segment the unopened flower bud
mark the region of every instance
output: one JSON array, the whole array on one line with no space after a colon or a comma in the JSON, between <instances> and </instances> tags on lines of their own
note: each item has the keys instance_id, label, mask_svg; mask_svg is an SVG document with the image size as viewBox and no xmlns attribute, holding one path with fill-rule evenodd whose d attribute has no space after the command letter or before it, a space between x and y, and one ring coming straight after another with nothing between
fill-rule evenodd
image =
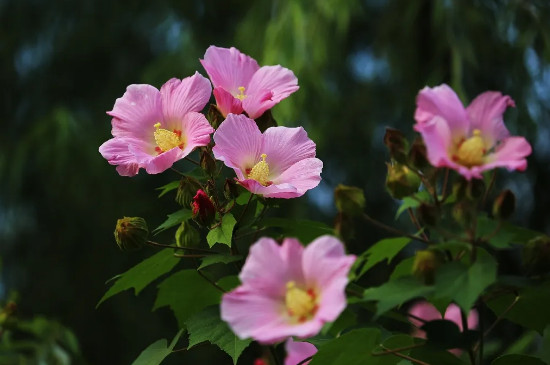
<instances>
[{"instance_id":1,"label":"unopened flower bud","mask_svg":"<svg viewBox=\"0 0 550 365\"><path fill-rule=\"evenodd\" d=\"M412 273L417 277L424 280L426 284L430 285L434 283L435 272L439 266L441 266L443 259L440 254L431 250L420 250L416 252L412 269Z\"/></svg>"},{"instance_id":2,"label":"unopened flower bud","mask_svg":"<svg viewBox=\"0 0 550 365\"><path fill-rule=\"evenodd\" d=\"M397 163L393 163L391 164L387 164L388 170L386 181L386 187L391 196L396 199L401 199L418 191L421 181L417 174L404 165Z\"/></svg>"},{"instance_id":3,"label":"unopened flower bud","mask_svg":"<svg viewBox=\"0 0 550 365\"><path fill-rule=\"evenodd\" d=\"M225 183L224 184L224 195L226 199L231 200L237 198L239 194L238 187L238 186L234 179L226 179Z\"/></svg>"},{"instance_id":4,"label":"unopened flower bud","mask_svg":"<svg viewBox=\"0 0 550 365\"><path fill-rule=\"evenodd\" d=\"M206 151L201 152L200 164L201 168L205 171L210 175L214 175L217 171L216 162L212 156L211 154Z\"/></svg>"},{"instance_id":5,"label":"unopened flower bud","mask_svg":"<svg viewBox=\"0 0 550 365\"><path fill-rule=\"evenodd\" d=\"M453 219L458 223L463 226L469 226L472 221L474 217L473 212L471 208L471 204L467 201L461 200L453 206L452 213Z\"/></svg>"},{"instance_id":6,"label":"unopened flower bud","mask_svg":"<svg viewBox=\"0 0 550 365\"><path fill-rule=\"evenodd\" d=\"M14 315L17 310L17 304L13 301L9 300L6 304L4 308L0 311L0 325L2 325L7 321Z\"/></svg>"},{"instance_id":7,"label":"unopened flower bud","mask_svg":"<svg viewBox=\"0 0 550 365\"><path fill-rule=\"evenodd\" d=\"M421 137L417 137L414 141L409 151L408 159L411 165L418 169L418 170L425 171L432 168L432 166L427 158L427 153L425 145Z\"/></svg>"},{"instance_id":8,"label":"unopened flower bud","mask_svg":"<svg viewBox=\"0 0 550 365\"><path fill-rule=\"evenodd\" d=\"M513 193L509 190L503 190L497 197L494 202L492 211L494 217L500 219L504 220L509 218L513 213L515 209L515 197Z\"/></svg>"},{"instance_id":9,"label":"unopened flower bud","mask_svg":"<svg viewBox=\"0 0 550 365\"><path fill-rule=\"evenodd\" d=\"M194 195L196 194L197 190L201 189L201 185L198 180L192 177L184 176L180 181L177 191L175 200L179 204L184 207L189 207L193 200Z\"/></svg>"},{"instance_id":10,"label":"unopened flower bud","mask_svg":"<svg viewBox=\"0 0 550 365\"><path fill-rule=\"evenodd\" d=\"M387 128L384 137L384 143L388 149L390 154L391 158L400 163L407 163L407 153L409 145L407 140L402 132L396 129L391 128Z\"/></svg>"},{"instance_id":11,"label":"unopened flower bud","mask_svg":"<svg viewBox=\"0 0 550 365\"><path fill-rule=\"evenodd\" d=\"M212 104L210 104L206 117L210 124L214 129L217 129L218 127L224 120L223 114L219 111L216 105Z\"/></svg>"},{"instance_id":12,"label":"unopened flower bud","mask_svg":"<svg viewBox=\"0 0 550 365\"><path fill-rule=\"evenodd\" d=\"M197 247L200 243L200 235L198 231L193 226L189 220L184 220L180 225L176 232L175 236L176 240L177 247Z\"/></svg>"},{"instance_id":13,"label":"unopened flower bud","mask_svg":"<svg viewBox=\"0 0 550 365\"><path fill-rule=\"evenodd\" d=\"M472 200L477 200L481 198L482 198L485 193L485 189L486 190L484 181L481 179L473 179L468 182L466 193L467 193L467 197Z\"/></svg>"},{"instance_id":14,"label":"unopened flower bud","mask_svg":"<svg viewBox=\"0 0 550 365\"><path fill-rule=\"evenodd\" d=\"M344 213L349 216L357 216L362 214L365 207L365 198L363 190L359 188L340 184L334 189L334 197L336 206L339 212Z\"/></svg>"},{"instance_id":15,"label":"unopened flower bud","mask_svg":"<svg viewBox=\"0 0 550 365\"><path fill-rule=\"evenodd\" d=\"M421 224L429 226L435 226L439 219L439 209L435 206L424 203L422 203L417 209L418 218Z\"/></svg>"},{"instance_id":16,"label":"unopened flower bud","mask_svg":"<svg viewBox=\"0 0 550 365\"><path fill-rule=\"evenodd\" d=\"M125 217L121 219L118 219L114 235L117 244L122 251L134 250L142 247L148 239L149 231L145 220L140 217Z\"/></svg>"},{"instance_id":17,"label":"unopened flower bud","mask_svg":"<svg viewBox=\"0 0 550 365\"><path fill-rule=\"evenodd\" d=\"M347 242L351 241L355 236L355 226L352 218L345 214L346 213L339 212L336 216L334 224L334 230L336 234L342 241Z\"/></svg>"},{"instance_id":18,"label":"unopened flower bud","mask_svg":"<svg viewBox=\"0 0 550 365\"><path fill-rule=\"evenodd\" d=\"M546 273L550 271L550 237L546 236L539 236L527 242L523 248L522 257L523 264L529 274L533 274L537 275Z\"/></svg>"},{"instance_id":19,"label":"unopened flower bud","mask_svg":"<svg viewBox=\"0 0 550 365\"><path fill-rule=\"evenodd\" d=\"M199 189L193 199L192 206L192 216L195 221L200 225L207 226L215 220L216 210L212 201L208 195L201 189Z\"/></svg>"}]
</instances>

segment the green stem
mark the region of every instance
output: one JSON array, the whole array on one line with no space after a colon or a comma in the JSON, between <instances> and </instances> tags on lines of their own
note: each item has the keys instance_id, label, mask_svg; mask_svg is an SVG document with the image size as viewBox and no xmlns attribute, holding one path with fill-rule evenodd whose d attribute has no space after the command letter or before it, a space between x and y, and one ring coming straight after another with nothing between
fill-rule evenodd
<instances>
[{"instance_id":1,"label":"green stem","mask_svg":"<svg viewBox=\"0 0 550 365\"><path fill-rule=\"evenodd\" d=\"M416 240L429 244L433 243L423 237L422 237L406 233L397 229L387 225L374 219L365 213L363 213L363 218L368 222L395 235L407 237Z\"/></svg>"},{"instance_id":2,"label":"green stem","mask_svg":"<svg viewBox=\"0 0 550 365\"><path fill-rule=\"evenodd\" d=\"M181 247L173 245L163 244L148 240L145 243L151 246L155 246L158 247L175 249L193 251L205 253L210 254L216 254L218 253L210 250L191 247Z\"/></svg>"},{"instance_id":3,"label":"green stem","mask_svg":"<svg viewBox=\"0 0 550 365\"><path fill-rule=\"evenodd\" d=\"M226 293L226 291L215 283L215 282L211 280L203 273L199 270L197 268L197 273L207 281L213 286L220 291L224 293Z\"/></svg>"},{"instance_id":4,"label":"green stem","mask_svg":"<svg viewBox=\"0 0 550 365\"><path fill-rule=\"evenodd\" d=\"M464 330L464 331L468 330L468 325L466 312L465 311L461 309L461 315L462 327ZM472 365L475 365L475 357L473 348L470 347L468 350L468 354Z\"/></svg>"}]
</instances>

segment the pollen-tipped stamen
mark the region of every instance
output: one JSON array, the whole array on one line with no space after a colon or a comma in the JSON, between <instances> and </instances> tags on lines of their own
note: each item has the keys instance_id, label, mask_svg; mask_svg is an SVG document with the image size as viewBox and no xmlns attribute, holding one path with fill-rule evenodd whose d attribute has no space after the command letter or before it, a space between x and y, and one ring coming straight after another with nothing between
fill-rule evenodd
<instances>
[{"instance_id":1,"label":"pollen-tipped stamen","mask_svg":"<svg viewBox=\"0 0 550 365\"><path fill-rule=\"evenodd\" d=\"M299 321L303 321L312 316L315 312L317 308L315 295L313 290L304 290L297 287L295 281L289 281L286 285L285 303L287 311L290 316L295 317Z\"/></svg>"},{"instance_id":2,"label":"pollen-tipped stamen","mask_svg":"<svg viewBox=\"0 0 550 365\"><path fill-rule=\"evenodd\" d=\"M464 141L458 145L458 148L456 153L453 157L454 160L461 165L469 167L482 165L484 161L484 157L487 151L485 144L481 135L481 130L475 129L472 136Z\"/></svg>"},{"instance_id":3,"label":"pollen-tipped stamen","mask_svg":"<svg viewBox=\"0 0 550 365\"><path fill-rule=\"evenodd\" d=\"M240 86L239 88L238 86L239 93L235 97L242 101L243 100L248 96L243 92L245 92L245 88L244 86Z\"/></svg>"},{"instance_id":4,"label":"pollen-tipped stamen","mask_svg":"<svg viewBox=\"0 0 550 365\"><path fill-rule=\"evenodd\" d=\"M248 174L248 179L253 179L257 181L264 186L270 185L269 176L270 172L268 163L266 162L267 154L262 154L261 156L262 160L255 164L252 168Z\"/></svg>"},{"instance_id":5,"label":"pollen-tipped stamen","mask_svg":"<svg viewBox=\"0 0 550 365\"><path fill-rule=\"evenodd\" d=\"M154 135L155 141L158 147L160 153L164 152L176 147L183 148L183 142L181 138L181 131L180 133L169 131L170 130L160 128L161 124L157 122L154 126L155 128Z\"/></svg>"}]
</instances>

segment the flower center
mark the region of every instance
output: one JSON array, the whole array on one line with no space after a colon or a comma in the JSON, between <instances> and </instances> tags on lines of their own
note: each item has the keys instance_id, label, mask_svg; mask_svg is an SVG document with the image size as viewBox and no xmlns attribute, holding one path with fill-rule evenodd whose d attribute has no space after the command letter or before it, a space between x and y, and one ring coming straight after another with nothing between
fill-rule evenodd
<instances>
[{"instance_id":1,"label":"flower center","mask_svg":"<svg viewBox=\"0 0 550 365\"><path fill-rule=\"evenodd\" d=\"M285 298L285 302L287 311L290 316L296 318L298 322L302 322L312 317L315 313L317 309L316 296L313 290L309 289L306 291L296 287L296 283L293 281L289 281L286 285L287 289Z\"/></svg>"},{"instance_id":2,"label":"flower center","mask_svg":"<svg viewBox=\"0 0 550 365\"><path fill-rule=\"evenodd\" d=\"M243 100L248 96L245 93L244 95L245 89L245 87L244 86L240 86L239 88L238 86L239 94L235 96L237 98L242 101Z\"/></svg>"},{"instance_id":3,"label":"flower center","mask_svg":"<svg viewBox=\"0 0 550 365\"><path fill-rule=\"evenodd\" d=\"M483 164L484 156L487 151L483 140L481 136L481 130L475 129L471 137L459 143L457 151L455 155L453 155L453 160L461 165L469 167L481 165Z\"/></svg>"},{"instance_id":4,"label":"flower center","mask_svg":"<svg viewBox=\"0 0 550 365\"><path fill-rule=\"evenodd\" d=\"M163 152L167 151L175 147L183 149L184 143L181 137L181 131L176 130L172 131L160 128L161 123L157 123L154 125L155 129L154 136L157 146L155 149L159 154Z\"/></svg>"},{"instance_id":5,"label":"flower center","mask_svg":"<svg viewBox=\"0 0 550 365\"><path fill-rule=\"evenodd\" d=\"M247 171L249 179L253 179L257 181L264 186L268 186L271 185L271 181L268 179L270 171L269 170L269 166L266 160L267 154L262 154L261 156L262 160L255 164L249 172Z\"/></svg>"}]
</instances>

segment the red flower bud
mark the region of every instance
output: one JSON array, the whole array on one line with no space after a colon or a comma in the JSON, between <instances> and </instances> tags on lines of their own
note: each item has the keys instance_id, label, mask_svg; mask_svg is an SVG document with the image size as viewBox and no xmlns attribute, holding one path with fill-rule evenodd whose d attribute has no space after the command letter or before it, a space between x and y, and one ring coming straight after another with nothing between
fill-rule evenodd
<instances>
[{"instance_id":1,"label":"red flower bud","mask_svg":"<svg viewBox=\"0 0 550 365\"><path fill-rule=\"evenodd\" d=\"M216 210L212 201L206 193L201 189L199 189L193 199L192 206L192 215L194 220L198 223L205 226L209 225L215 218Z\"/></svg>"}]
</instances>

